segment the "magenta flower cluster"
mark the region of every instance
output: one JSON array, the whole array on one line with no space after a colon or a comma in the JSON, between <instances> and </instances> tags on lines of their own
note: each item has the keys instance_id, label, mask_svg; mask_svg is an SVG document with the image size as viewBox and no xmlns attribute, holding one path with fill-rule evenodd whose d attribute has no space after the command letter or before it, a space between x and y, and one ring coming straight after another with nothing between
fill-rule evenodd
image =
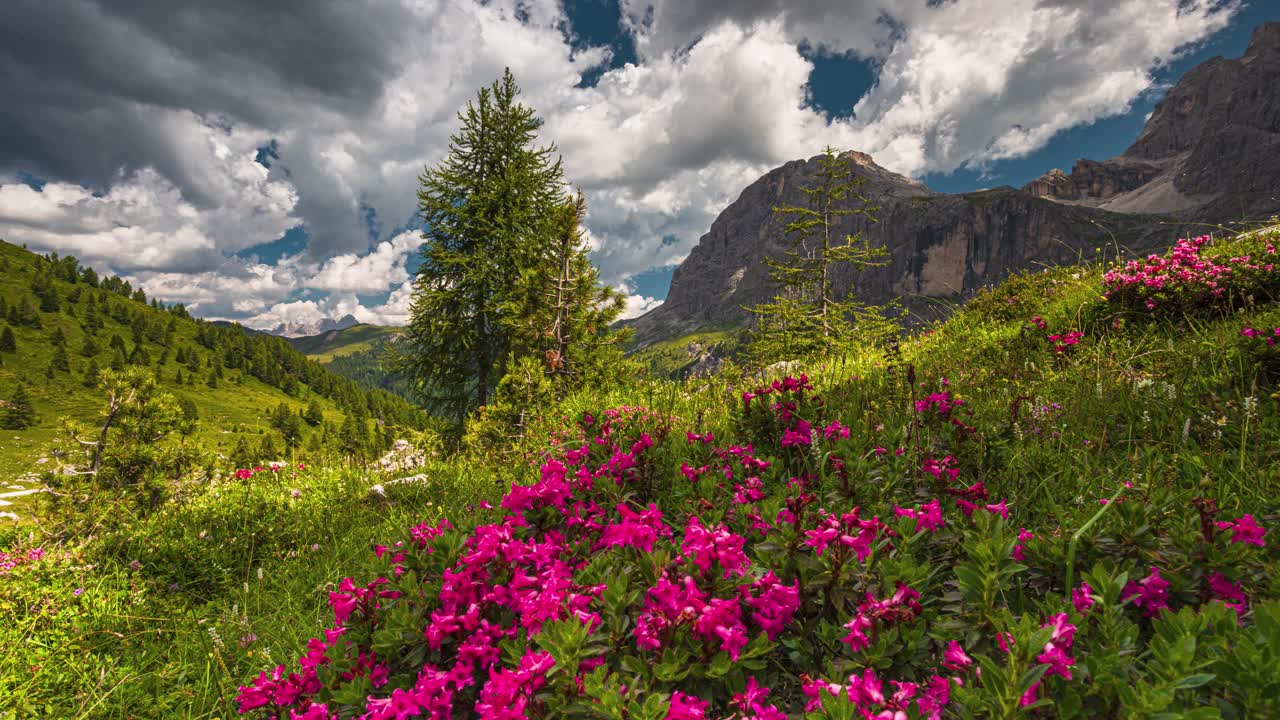
<instances>
[{"instance_id":1,"label":"magenta flower cluster","mask_svg":"<svg viewBox=\"0 0 1280 720\"><path fill-rule=\"evenodd\" d=\"M23 551L14 551L10 552L0 551L0 575L6 575L21 567L35 563L43 559L47 552L42 548L33 548Z\"/></svg>"}]
</instances>

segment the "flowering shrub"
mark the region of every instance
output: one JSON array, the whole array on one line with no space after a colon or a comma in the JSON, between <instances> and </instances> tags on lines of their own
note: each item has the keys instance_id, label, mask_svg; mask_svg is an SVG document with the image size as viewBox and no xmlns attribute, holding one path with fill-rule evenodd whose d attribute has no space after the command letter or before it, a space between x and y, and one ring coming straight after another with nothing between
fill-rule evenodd
<instances>
[{"instance_id":1,"label":"flowering shrub","mask_svg":"<svg viewBox=\"0 0 1280 720\"><path fill-rule=\"evenodd\" d=\"M41 548L32 548L24 551L16 550L8 552L0 551L0 575L7 575L19 568L39 561L45 557L45 550Z\"/></svg>"},{"instance_id":2,"label":"flowering shrub","mask_svg":"<svg viewBox=\"0 0 1280 720\"><path fill-rule=\"evenodd\" d=\"M886 452L829 415L803 375L746 392L735 425L749 442L727 444L708 433L673 434L663 418L643 408L587 413L557 439L532 485L512 485L499 505L471 524L424 523L374 551L382 573L367 582L346 577L329 595L334 620L294 666L276 665L239 689L240 710L293 718L544 718L570 715L653 720L684 718L939 718L948 713L1006 717L1055 702L1062 717L1094 716L1121 703L1157 709L1176 706L1158 682L1230 695L1242 680L1202 678L1207 659L1155 657L1137 677L1151 679L1147 685L1117 679L1142 627L1173 644L1197 633L1216 649L1254 643L1256 656L1212 660L1242 679L1280 658L1280 605L1250 607L1247 585L1262 569L1266 529L1251 515L1207 519L1204 542L1222 544L1200 594L1186 592L1185 568L1098 566L1073 588L1018 582L1035 563L1056 573L1050 541L1009 521L1017 502L990 499L983 483L967 481L955 457L926 455L924 470L887 489L865 483L910 454ZM948 391L915 401L919 427L938 423L963 437L973 429L954 416L964 403ZM657 480L662 452L682 460L673 477ZM1280 682L1261 683L1257 702L1280 701Z\"/></svg>"},{"instance_id":3,"label":"flowering shrub","mask_svg":"<svg viewBox=\"0 0 1280 720\"><path fill-rule=\"evenodd\" d=\"M1209 253L1210 236L1201 236L1193 239L1180 239L1165 256L1153 254L1144 259L1132 260L1103 274L1104 297L1113 304L1132 310L1153 313L1173 313L1196 309L1229 307L1274 291L1280 281L1280 257L1275 246L1269 242L1251 252L1223 257Z\"/></svg>"}]
</instances>

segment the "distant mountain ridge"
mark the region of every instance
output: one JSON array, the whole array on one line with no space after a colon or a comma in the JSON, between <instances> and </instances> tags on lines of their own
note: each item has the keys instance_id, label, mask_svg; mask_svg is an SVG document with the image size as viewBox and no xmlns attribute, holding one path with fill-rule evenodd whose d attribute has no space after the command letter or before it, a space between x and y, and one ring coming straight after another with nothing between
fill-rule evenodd
<instances>
[{"instance_id":1,"label":"distant mountain ridge","mask_svg":"<svg viewBox=\"0 0 1280 720\"><path fill-rule=\"evenodd\" d=\"M307 322L302 321L281 323L272 329L263 331L270 334L287 338L298 338L319 335L328 331L341 330L360 324L359 320L352 315L348 314L338 319L324 318L319 320Z\"/></svg>"},{"instance_id":2,"label":"distant mountain ridge","mask_svg":"<svg viewBox=\"0 0 1280 720\"><path fill-rule=\"evenodd\" d=\"M1280 22L1257 27L1247 53L1237 60L1214 58L1193 68L1167 93L1132 146L1123 155L1106 161L1080 160L1070 174L1055 170L1018 189L1010 187L953 195L938 193L914 180L882 168L863 152L847 152L864 184L859 191L879 207L874 224L857 217L838 218L833 230L838 237L857 232L891 252L889 265L862 273L836 272L837 290L856 290L859 297L874 304L901 297L908 310L926 316L1016 271L1044 264L1064 264L1093 256L1098 247L1143 252L1166 246L1193 224L1263 219L1280 208ZM674 273L666 302L628 324L634 327L637 348L694 332L743 326L750 318L748 307L770 300L775 292L763 259L781 256L791 245L772 207L806 203L800 188L813 185L819 159L789 161L753 182L717 219Z\"/></svg>"},{"instance_id":3,"label":"distant mountain ridge","mask_svg":"<svg viewBox=\"0 0 1280 720\"><path fill-rule=\"evenodd\" d=\"M1121 155L1104 161L1080 159L1069 174L1056 169L1025 185L1023 190L1039 197L1120 212L1170 213L1209 222L1221 222L1247 217L1256 218L1275 211L1280 190L1280 50L1280 22L1258 26L1244 55L1237 59L1211 58L1187 72L1157 105L1135 142Z\"/></svg>"},{"instance_id":4,"label":"distant mountain ridge","mask_svg":"<svg viewBox=\"0 0 1280 720\"><path fill-rule=\"evenodd\" d=\"M286 338L289 343L301 352L323 364L335 358L372 349L383 340L392 340L402 332L403 328L360 323L331 329L312 335Z\"/></svg>"}]
</instances>

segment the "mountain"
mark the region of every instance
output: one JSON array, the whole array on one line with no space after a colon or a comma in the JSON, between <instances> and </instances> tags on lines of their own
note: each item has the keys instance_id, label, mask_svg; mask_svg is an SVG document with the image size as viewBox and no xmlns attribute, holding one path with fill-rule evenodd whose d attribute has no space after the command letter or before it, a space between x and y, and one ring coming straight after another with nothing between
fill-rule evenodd
<instances>
[{"instance_id":1,"label":"mountain","mask_svg":"<svg viewBox=\"0 0 1280 720\"><path fill-rule=\"evenodd\" d=\"M294 347L318 362L325 363L334 359L374 348L377 343L397 337L402 332L402 328L359 323L341 328L333 329L314 335L287 338L288 342Z\"/></svg>"},{"instance_id":2,"label":"mountain","mask_svg":"<svg viewBox=\"0 0 1280 720\"><path fill-rule=\"evenodd\" d=\"M329 371L352 380L362 387L371 390L384 390L414 403L415 397L409 382L389 367L388 344L397 341L403 328L359 324L344 329L332 330L317 335L287 339L291 345L315 361L324 364Z\"/></svg>"},{"instance_id":3,"label":"mountain","mask_svg":"<svg viewBox=\"0 0 1280 720\"><path fill-rule=\"evenodd\" d=\"M337 320L326 318L309 322L293 322L281 323L274 328L264 331L270 334L287 338L296 338L320 335L329 331L345 329L360 324L358 320L352 315L349 314Z\"/></svg>"},{"instance_id":4,"label":"mountain","mask_svg":"<svg viewBox=\"0 0 1280 720\"><path fill-rule=\"evenodd\" d=\"M1160 103L1131 147L1122 156L1104 161L1081 160L1069 175L1055 170L1019 189L1008 187L955 195L934 192L921 183L878 166L866 153L847 152L864 184L859 190L878 207L873 224L860 217L841 217L833 228L838 236L861 231L873 244L887 247L892 258L886 267L835 275L837 289L855 289L860 298L875 304L899 297L915 317L936 316L980 287L997 282L1012 272L1045 264L1062 264L1094 257L1099 248L1110 258L1118 251L1143 252L1167 245L1194 223L1264 218L1280 209L1280 45L1280 22L1259 26L1245 55L1238 60L1212 59L1189 71ZM779 256L791 246L772 207L806 203L802 188L813 184L819 158L790 161L753 182L717 219L674 273L665 303L627 324L634 326L636 348L699 331L741 327L750 319L747 307L770 300L775 292L762 259Z\"/></svg>"}]
</instances>

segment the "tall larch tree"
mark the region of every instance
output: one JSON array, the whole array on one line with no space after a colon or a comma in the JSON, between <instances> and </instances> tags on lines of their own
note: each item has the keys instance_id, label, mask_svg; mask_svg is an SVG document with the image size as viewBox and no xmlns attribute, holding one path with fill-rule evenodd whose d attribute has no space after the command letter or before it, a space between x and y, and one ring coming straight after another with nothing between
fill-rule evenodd
<instances>
[{"instance_id":1,"label":"tall larch tree","mask_svg":"<svg viewBox=\"0 0 1280 720\"><path fill-rule=\"evenodd\" d=\"M519 89L509 69L492 87L484 88L459 114L461 128L452 136L447 157L420 177L419 208L424 227L420 266L415 276L410 322L400 345L400 368L429 408L457 422L490 400L512 349L514 331L506 316L511 293L518 291L521 269L534 266L546 242L564 194L562 167L554 146L536 147L536 134L542 123L530 108L517 102Z\"/></svg>"}]
</instances>

